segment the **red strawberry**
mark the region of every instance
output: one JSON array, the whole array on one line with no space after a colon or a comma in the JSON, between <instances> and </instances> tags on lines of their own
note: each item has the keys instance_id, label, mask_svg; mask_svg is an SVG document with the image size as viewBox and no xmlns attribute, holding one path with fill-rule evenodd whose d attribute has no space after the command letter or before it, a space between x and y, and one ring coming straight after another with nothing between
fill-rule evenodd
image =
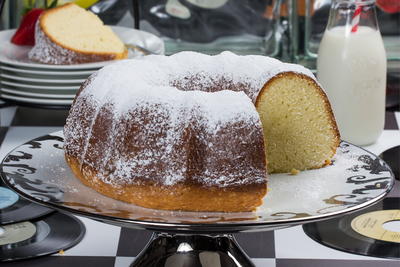
<instances>
[{"instance_id":1,"label":"red strawberry","mask_svg":"<svg viewBox=\"0 0 400 267\"><path fill-rule=\"evenodd\" d=\"M38 8L34 8L27 13L26 13L22 20L20 25L19 27L13 36L11 40L11 42L17 45L29 45L33 46L35 42L34 38L35 26L36 22L41 14L44 10L45 9Z\"/></svg>"}]
</instances>

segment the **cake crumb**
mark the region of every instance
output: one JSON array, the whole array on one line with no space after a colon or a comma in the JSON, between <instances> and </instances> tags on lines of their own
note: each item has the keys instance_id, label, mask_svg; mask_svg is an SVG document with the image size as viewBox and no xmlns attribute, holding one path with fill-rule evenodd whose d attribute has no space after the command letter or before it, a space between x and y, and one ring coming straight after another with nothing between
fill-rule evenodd
<instances>
[{"instance_id":1,"label":"cake crumb","mask_svg":"<svg viewBox=\"0 0 400 267\"><path fill-rule=\"evenodd\" d=\"M291 175L296 175L300 173L300 171L294 168L292 168L290 172Z\"/></svg>"},{"instance_id":2,"label":"cake crumb","mask_svg":"<svg viewBox=\"0 0 400 267\"><path fill-rule=\"evenodd\" d=\"M58 253L61 255L64 255L65 254L64 250L60 250Z\"/></svg>"},{"instance_id":3,"label":"cake crumb","mask_svg":"<svg viewBox=\"0 0 400 267\"><path fill-rule=\"evenodd\" d=\"M328 160L325 160L325 166L331 165L332 161L330 159L326 159Z\"/></svg>"}]
</instances>

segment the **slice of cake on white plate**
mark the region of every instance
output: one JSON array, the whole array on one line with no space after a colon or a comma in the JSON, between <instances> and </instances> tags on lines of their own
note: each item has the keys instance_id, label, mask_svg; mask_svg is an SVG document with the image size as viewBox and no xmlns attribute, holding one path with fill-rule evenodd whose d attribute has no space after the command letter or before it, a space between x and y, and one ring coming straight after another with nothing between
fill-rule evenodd
<instances>
[{"instance_id":1,"label":"slice of cake on white plate","mask_svg":"<svg viewBox=\"0 0 400 267\"><path fill-rule=\"evenodd\" d=\"M29 58L33 61L49 64L75 64L100 61L122 59L127 57L127 49L123 43L110 27L104 25L102 21L94 14L72 3L69 3L43 12L36 24L35 35L35 45L29 53Z\"/></svg>"}]
</instances>

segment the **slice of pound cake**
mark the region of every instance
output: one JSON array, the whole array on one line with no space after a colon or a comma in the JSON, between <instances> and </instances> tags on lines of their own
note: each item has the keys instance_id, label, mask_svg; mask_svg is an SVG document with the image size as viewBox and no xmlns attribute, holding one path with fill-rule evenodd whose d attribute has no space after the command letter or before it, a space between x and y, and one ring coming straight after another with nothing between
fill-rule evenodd
<instances>
[{"instance_id":1,"label":"slice of pound cake","mask_svg":"<svg viewBox=\"0 0 400 267\"><path fill-rule=\"evenodd\" d=\"M35 45L29 53L29 58L34 61L49 64L74 64L109 60L122 59L127 58L127 50L124 44L112 30L110 27L104 25L102 21L94 14L74 4L70 3L62 6L47 10L41 15L36 25L35 34Z\"/></svg>"}]
</instances>

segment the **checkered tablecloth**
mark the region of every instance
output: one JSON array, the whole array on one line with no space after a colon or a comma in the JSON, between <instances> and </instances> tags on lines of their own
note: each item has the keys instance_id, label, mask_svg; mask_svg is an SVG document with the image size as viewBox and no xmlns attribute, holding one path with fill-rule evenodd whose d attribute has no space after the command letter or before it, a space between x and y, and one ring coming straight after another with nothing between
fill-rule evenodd
<instances>
[{"instance_id":1,"label":"checkered tablecloth","mask_svg":"<svg viewBox=\"0 0 400 267\"><path fill-rule=\"evenodd\" d=\"M253 233L244 233L235 235L241 246L252 259L257 266L270 267L320 267L400 267L400 261L355 255L335 250L324 246L310 239L303 231L301 225L281 230ZM117 267L128 266L149 240L151 233L147 231L122 228L102 223L89 219L80 217L86 227L87 232L83 240L76 246L68 250L62 255L47 256L35 259L8 263L0 263L0 266L9 267L14 266L47 267L54 266L58 267L83 266L109 267L113 266ZM18 107L0 108L0 155L1 159L13 148L33 138L62 129L68 111L56 110L48 110ZM377 154L395 146L400 145L400 112L387 112L385 130L377 143L365 148ZM399 183L389 195L391 197L400 197Z\"/></svg>"}]
</instances>

